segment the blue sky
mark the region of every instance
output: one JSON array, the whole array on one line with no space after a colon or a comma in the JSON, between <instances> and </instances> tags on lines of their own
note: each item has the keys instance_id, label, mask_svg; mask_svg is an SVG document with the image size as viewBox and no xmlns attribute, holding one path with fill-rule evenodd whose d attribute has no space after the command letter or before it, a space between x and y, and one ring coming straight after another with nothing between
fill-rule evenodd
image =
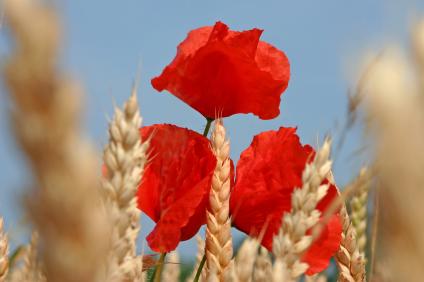
<instances>
[{"instance_id":1,"label":"blue sky","mask_svg":"<svg viewBox=\"0 0 424 282\"><path fill-rule=\"evenodd\" d=\"M364 55L373 50L377 51L387 44L402 41L406 43L410 25L424 13L424 1L366 0L349 1L331 0L314 1L306 0L291 1L275 0L255 1L251 0L215 1L158 1L128 0L122 1L74 0L70 1L59 1L57 5L63 19L64 31L62 56L63 67L84 85L87 94L84 121L84 127L100 151L107 139L107 117L112 115L113 101L120 105L128 96L138 68L141 63L141 83L139 89L139 99L145 124L172 123L198 131L202 130L205 121L199 114L168 93L158 93L150 86L150 79L159 74L175 55L177 44L184 39L188 30L222 21L235 30L243 30L257 27L264 30L262 39L285 51L290 60L292 75L289 87L282 97L281 114L278 118L268 121L260 120L252 115L239 115L225 119L232 146L232 157L236 161L241 153L250 143L255 134L282 126L297 126L299 135L304 143L316 144L327 133L332 133L337 141L346 116L347 100L346 92L354 84L356 73ZM10 133L7 112L9 101L3 89L0 98L0 175L2 182L0 189L0 213L5 219L13 244L17 244L26 239L25 218L21 211L20 199L26 187L31 186L31 177ZM367 159L355 153L361 145L360 128L354 128L350 133L341 152L337 154L334 171L337 182L340 186L346 183ZM7 54L10 41L4 28L0 33L0 54L3 59ZM186 257L194 252L194 241L181 243L180 250ZM143 218L143 237L152 229L152 222Z\"/></svg>"}]
</instances>

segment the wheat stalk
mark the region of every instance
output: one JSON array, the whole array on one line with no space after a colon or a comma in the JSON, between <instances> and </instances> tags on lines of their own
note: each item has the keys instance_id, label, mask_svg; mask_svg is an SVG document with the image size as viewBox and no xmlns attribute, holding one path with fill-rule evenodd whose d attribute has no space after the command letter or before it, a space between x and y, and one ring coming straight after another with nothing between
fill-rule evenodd
<instances>
[{"instance_id":1,"label":"wheat stalk","mask_svg":"<svg viewBox=\"0 0 424 282\"><path fill-rule=\"evenodd\" d=\"M360 254L365 258L365 251L367 240L367 236L366 232L367 226L367 211L368 193L370 185L370 174L367 168L362 168L358 176L353 184L355 187L355 194L352 198L350 202L351 211L350 216L351 221L356 233L356 238Z\"/></svg>"},{"instance_id":2,"label":"wheat stalk","mask_svg":"<svg viewBox=\"0 0 424 282\"><path fill-rule=\"evenodd\" d=\"M119 108L115 108L115 115L109 126L109 142L104 151L103 158L107 171L102 182L102 185L106 208L107 208L113 225L112 236L112 248L109 260L109 276L112 281L140 281L142 274L142 260L136 257L136 241L140 228L140 212L137 206L136 192L140 182L147 159L147 151L149 144L149 140L142 143L139 132L142 121L138 107L135 87L132 94L124 106L123 112Z\"/></svg>"},{"instance_id":3,"label":"wheat stalk","mask_svg":"<svg viewBox=\"0 0 424 282\"><path fill-rule=\"evenodd\" d=\"M8 281L13 282L47 282L44 272L44 270L39 260L37 251L38 245L38 236L37 232L32 232L30 244L26 247L24 255L22 259L24 264L19 268L14 270L10 273L10 277L8 277Z\"/></svg>"},{"instance_id":4,"label":"wheat stalk","mask_svg":"<svg viewBox=\"0 0 424 282\"><path fill-rule=\"evenodd\" d=\"M224 281L224 277L232 257L233 250L232 249L231 224L229 216L229 200L231 185L231 178L230 171L231 167L229 156L230 146L229 142L226 138L226 131L221 120L217 119L215 123L214 129L211 136L212 149L217 159L217 164L213 175L211 188L209 198L210 207L207 212L206 245L206 260L208 269L213 269L220 281Z\"/></svg>"},{"instance_id":5,"label":"wheat stalk","mask_svg":"<svg viewBox=\"0 0 424 282\"><path fill-rule=\"evenodd\" d=\"M335 256L336 262L339 270L339 274L338 281L343 282L360 282L365 281L365 262L364 257L360 254L357 243L356 238L356 234L355 230L350 222L348 214L344 205L343 206L340 211L340 216L343 228L342 237L340 247Z\"/></svg>"},{"instance_id":6,"label":"wheat stalk","mask_svg":"<svg viewBox=\"0 0 424 282\"><path fill-rule=\"evenodd\" d=\"M264 247L260 247L259 253L256 259L253 271L253 282L267 282L272 281L272 262L268 252Z\"/></svg>"},{"instance_id":7,"label":"wheat stalk","mask_svg":"<svg viewBox=\"0 0 424 282\"><path fill-rule=\"evenodd\" d=\"M8 273L9 265L8 255L9 253L9 246L8 239L4 231L4 227L3 218L0 217L0 282L4 282L6 278Z\"/></svg>"},{"instance_id":8,"label":"wheat stalk","mask_svg":"<svg viewBox=\"0 0 424 282\"><path fill-rule=\"evenodd\" d=\"M321 149L317 152L313 162L306 165L302 175L302 179L303 183L302 188L294 190L292 194L292 210L284 215L282 224L279 233L274 237L273 244L273 252L277 259L277 263L274 267L274 274L280 279L287 281L293 281L307 270L308 266L306 263L300 261L301 256L311 244L314 238L310 235L306 235L307 230L314 226L320 220L321 212L315 208L318 203L326 194L330 184L321 184L329 176L331 167L331 162L329 158L331 143L330 139L326 139ZM280 267L284 269L277 269Z\"/></svg>"},{"instance_id":9,"label":"wheat stalk","mask_svg":"<svg viewBox=\"0 0 424 282\"><path fill-rule=\"evenodd\" d=\"M107 234L109 234L105 217L99 199L97 158L92 148L80 135L78 119L80 115L80 92L74 83L65 80L56 70L59 36L60 32L56 15L52 9L30 0L6 0L4 4L7 21L16 40L16 48L6 64L5 79L14 105L11 116L16 137L27 157L33 172L35 188L28 202L29 214L40 235L41 256L48 280L65 282L78 281L97 281L104 264L105 255L107 248Z\"/></svg>"}]
</instances>

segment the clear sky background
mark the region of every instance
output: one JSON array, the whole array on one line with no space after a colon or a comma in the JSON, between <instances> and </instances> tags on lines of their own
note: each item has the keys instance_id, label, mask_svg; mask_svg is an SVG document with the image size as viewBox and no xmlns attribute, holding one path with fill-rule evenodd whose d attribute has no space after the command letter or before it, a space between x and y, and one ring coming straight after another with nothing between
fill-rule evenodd
<instances>
[{"instance_id":1,"label":"clear sky background","mask_svg":"<svg viewBox=\"0 0 424 282\"><path fill-rule=\"evenodd\" d=\"M329 0L299 0L295 1L273 0L166 1L122 0L74 0L58 2L58 9L62 15L64 28L63 65L71 75L81 81L86 90L86 110L84 118L84 127L100 152L107 140L107 117L112 116L113 101L120 105L129 95L138 67L141 61L141 83L139 89L139 99L145 124L171 123L198 131L203 130L204 122L202 116L168 93L158 93L150 86L150 79L159 74L175 55L177 44L183 40L189 30L222 21L235 30L244 30L256 27L265 30L261 39L269 42L285 52L290 59L292 76L287 90L282 97L280 116L274 120L263 121L252 115L239 115L225 119L232 146L232 158L236 161L241 153L250 143L255 134L282 126L297 126L302 142L314 145L327 133L332 133L337 141L346 118L347 92L354 84L358 68L365 54L394 42L407 42L410 26L424 14L424 1L388 0L359 0L355 1ZM26 188L31 186L31 177L10 133L7 111L10 102L2 86L0 98L0 214L4 217L14 245L21 243L26 240L28 232L24 227L26 221L21 208L20 200ZM367 159L356 151L361 147L361 130L357 127L350 132L341 153L336 156L334 172L337 183L341 186L349 181ZM10 44L6 29L1 29L0 34L0 63L7 54ZM180 244L180 251L184 257L193 256L195 243L191 241ZM146 236L153 226L149 219L142 218L142 238ZM235 237L242 238L238 232Z\"/></svg>"}]
</instances>

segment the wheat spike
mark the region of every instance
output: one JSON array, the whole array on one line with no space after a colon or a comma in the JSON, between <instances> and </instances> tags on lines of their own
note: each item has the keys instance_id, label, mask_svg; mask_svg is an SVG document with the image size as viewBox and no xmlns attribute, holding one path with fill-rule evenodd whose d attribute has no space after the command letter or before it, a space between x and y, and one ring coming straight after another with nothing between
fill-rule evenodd
<instances>
[{"instance_id":1,"label":"wheat spike","mask_svg":"<svg viewBox=\"0 0 424 282\"><path fill-rule=\"evenodd\" d=\"M272 264L271 259L268 252L264 247L260 247L259 254L256 259L253 272L253 282L265 282L272 281Z\"/></svg>"},{"instance_id":2,"label":"wheat spike","mask_svg":"<svg viewBox=\"0 0 424 282\"><path fill-rule=\"evenodd\" d=\"M378 260L376 266L384 264L386 272L392 272L388 275L394 281L421 281L424 276L424 270L422 266L424 259L424 242L421 237L424 232L424 205L422 205L424 177L422 170L424 166L424 152L421 147L424 142L424 118L422 88L417 82L415 73L416 67L424 67L420 61L418 66L409 64L408 60L397 50L391 49L386 52L368 75L367 90L364 94L365 108L367 115L367 132L375 143L375 152L376 160L374 164L378 183L379 210L377 250ZM424 54L423 50L416 51Z\"/></svg>"},{"instance_id":3,"label":"wheat spike","mask_svg":"<svg viewBox=\"0 0 424 282\"><path fill-rule=\"evenodd\" d=\"M200 264L205 252L205 241L201 238L202 237L198 235L196 236L197 246L197 252L193 270L189 277L186 280L186 282L190 282L194 281L197 269L199 268ZM201 275L199 279L200 282L205 281L206 281L206 271L203 267Z\"/></svg>"},{"instance_id":4,"label":"wheat spike","mask_svg":"<svg viewBox=\"0 0 424 282\"><path fill-rule=\"evenodd\" d=\"M305 276L305 282L327 282L327 277L323 274L317 274L315 275L309 276Z\"/></svg>"},{"instance_id":5,"label":"wheat spike","mask_svg":"<svg viewBox=\"0 0 424 282\"><path fill-rule=\"evenodd\" d=\"M40 236L41 259L46 271L46 280L63 282L84 281L98 281L106 258L108 226L103 210L99 202L98 167L97 158L91 146L81 137L78 119L80 115L80 91L75 83L65 80L57 68L57 56L60 31L56 15L50 7L41 5L38 1L28 0L5 0L4 6L8 24L16 40L16 48L5 67L5 79L14 107L10 114L15 135L26 155L34 176L34 187L28 203L29 214Z\"/></svg>"},{"instance_id":6,"label":"wheat spike","mask_svg":"<svg viewBox=\"0 0 424 282\"><path fill-rule=\"evenodd\" d=\"M4 282L6 278L8 273L9 265L8 257L9 253L9 246L8 239L4 231L4 227L3 218L0 217L0 282Z\"/></svg>"},{"instance_id":7,"label":"wheat spike","mask_svg":"<svg viewBox=\"0 0 424 282\"><path fill-rule=\"evenodd\" d=\"M8 281L13 282L45 282L47 281L45 276L43 267L39 259L37 250L38 246L38 234L34 231L31 236L31 240L28 246L26 246L25 252L23 258L23 265L17 269L13 269L9 276Z\"/></svg>"},{"instance_id":8,"label":"wheat spike","mask_svg":"<svg viewBox=\"0 0 424 282\"><path fill-rule=\"evenodd\" d=\"M254 267L257 255L257 251L260 244L257 240L249 237L245 239L240 248L235 259L234 264L233 280L241 282L248 282L252 281Z\"/></svg>"},{"instance_id":9,"label":"wheat spike","mask_svg":"<svg viewBox=\"0 0 424 282\"><path fill-rule=\"evenodd\" d=\"M169 258L164 266L162 274L162 280L168 282L177 282L179 281L180 271L180 261L179 256L177 251L172 251L167 257Z\"/></svg>"},{"instance_id":10,"label":"wheat spike","mask_svg":"<svg viewBox=\"0 0 424 282\"><path fill-rule=\"evenodd\" d=\"M140 281L142 274L142 260L136 257L136 241L140 228L140 212L137 206L136 192L141 180L144 168L147 161L147 151L149 144L149 139L142 143L139 132L142 122L137 101L135 87L132 93L122 110L115 108L115 115L109 126L109 142L104 151L103 158L106 169L106 173L102 181L102 185L106 208L108 209L112 223L113 228L112 233L112 248L109 260L110 279L114 281Z\"/></svg>"},{"instance_id":11,"label":"wheat spike","mask_svg":"<svg viewBox=\"0 0 424 282\"><path fill-rule=\"evenodd\" d=\"M350 202L351 211L350 216L351 221L356 233L357 239L358 249L361 255L365 258L365 251L367 240L367 236L366 232L367 226L367 211L368 193L370 185L370 174L367 168L362 168L358 176L353 184L356 188L355 189L355 194L352 198Z\"/></svg>"},{"instance_id":12,"label":"wheat spike","mask_svg":"<svg viewBox=\"0 0 424 282\"><path fill-rule=\"evenodd\" d=\"M345 206L343 206L340 211L340 216L343 227L342 238L341 242L340 247L335 256L336 262L339 270L339 274L338 281L343 282L360 282L365 281L365 261L363 256L359 253L358 245L356 239L356 233L351 223L347 212Z\"/></svg>"},{"instance_id":13,"label":"wheat spike","mask_svg":"<svg viewBox=\"0 0 424 282\"><path fill-rule=\"evenodd\" d=\"M221 120L217 119L215 123L211 138L212 149L217 159L217 164L213 176L209 199L210 207L207 212L206 245L206 260L208 269L214 269L220 281L224 281L225 272L228 268L233 253L231 231L231 222L229 216L229 203L231 175L230 174L230 163L229 154L230 146L229 142L226 138L226 131Z\"/></svg>"},{"instance_id":14,"label":"wheat spike","mask_svg":"<svg viewBox=\"0 0 424 282\"><path fill-rule=\"evenodd\" d=\"M301 254L309 248L313 239L311 235L306 235L306 231L312 227L320 220L321 212L316 209L317 203L325 196L329 186L328 184L320 184L330 175L331 165L329 158L331 143L330 139L326 139L321 149L317 152L313 162L305 166L302 177L303 184L302 188L294 190L292 194L292 210L284 215L282 225L278 234L274 237L273 244L273 252L277 259L279 267L285 268L282 270L276 270L274 264L274 270L279 278L286 279L283 281L293 281L307 270L308 265L300 261Z\"/></svg>"},{"instance_id":15,"label":"wheat spike","mask_svg":"<svg viewBox=\"0 0 424 282\"><path fill-rule=\"evenodd\" d=\"M413 51L417 64L418 74L421 91L424 91L424 19L421 19L415 26L413 29L412 36L412 43Z\"/></svg>"}]
</instances>

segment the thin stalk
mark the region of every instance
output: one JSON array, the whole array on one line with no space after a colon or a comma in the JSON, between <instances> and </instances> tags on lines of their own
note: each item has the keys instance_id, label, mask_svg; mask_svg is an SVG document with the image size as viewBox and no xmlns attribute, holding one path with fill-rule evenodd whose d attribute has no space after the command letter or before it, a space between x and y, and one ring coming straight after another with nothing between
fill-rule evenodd
<instances>
[{"instance_id":1,"label":"thin stalk","mask_svg":"<svg viewBox=\"0 0 424 282\"><path fill-rule=\"evenodd\" d=\"M159 260L155 269L150 280L150 282L160 282L161 280L161 276L163 267L166 254L167 253L162 253L160 256Z\"/></svg>"},{"instance_id":2,"label":"thin stalk","mask_svg":"<svg viewBox=\"0 0 424 282\"><path fill-rule=\"evenodd\" d=\"M211 126L212 122L214 119L208 118L206 118L207 122L203 133L203 136L207 137L208 134Z\"/></svg>"},{"instance_id":3,"label":"thin stalk","mask_svg":"<svg viewBox=\"0 0 424 282\"><path fill-rule=\"evenodd\" d=\"M204 254L198 268L194 279L193 282L198 282L203 268L206 261L206 255Z\"/></svg>"}]
</instances>

